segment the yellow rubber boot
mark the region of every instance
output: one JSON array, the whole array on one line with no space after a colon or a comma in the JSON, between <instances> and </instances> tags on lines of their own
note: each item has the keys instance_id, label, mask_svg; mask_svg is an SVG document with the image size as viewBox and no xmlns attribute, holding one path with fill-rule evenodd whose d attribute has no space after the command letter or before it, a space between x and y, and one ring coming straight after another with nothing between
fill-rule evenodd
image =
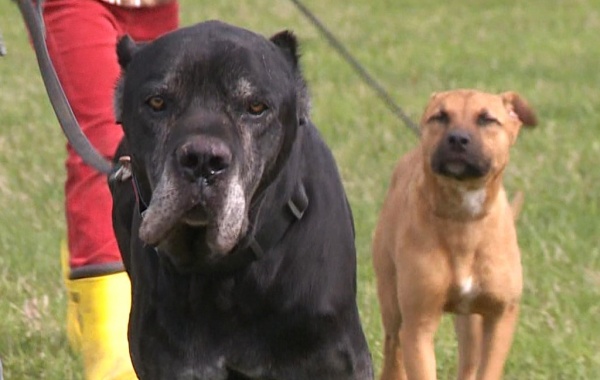
<instances>
[{"instance_id":1,"label":"yellow rubber boot","mask_svg":"<svg viewBox=\"0 0 600 380\"><path fill-rule=\"evenodd\" d=\"M86 380L122 380L137 379L130 360L127 336L127 328L131 303L131 285L127 274L123 271L115 273L75 279L69 279L68 250L65 244L61 244L61 257L64 280L68 295L67 314L67 336L72 349L82 354Z\"/></svg>"},{"instance_id":2,"label":"yellow rubber boot","mask_svg":"<svg viewBox=\"0 0 600 380\"><path fill-rule=\"evenodd\" d=\"M69 267L69 253L67 245L65 241L61 241L60 249L61 259L61 266L63 277L63 281L67 290L67 308L66 317L67 321L66 325L67 331L67 336L71 349L75 352L79 353L81 350L81 329L79 323L79 319L77 315L78 303L73 298L68 290L71 282L69 279L70 268Z\"/></svg>"}]
</instances>

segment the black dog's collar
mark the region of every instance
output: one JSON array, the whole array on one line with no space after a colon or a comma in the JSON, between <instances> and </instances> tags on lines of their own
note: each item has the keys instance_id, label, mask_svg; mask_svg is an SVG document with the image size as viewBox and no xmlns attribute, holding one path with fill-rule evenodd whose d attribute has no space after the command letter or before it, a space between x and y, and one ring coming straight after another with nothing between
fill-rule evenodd
<instances>
[{"instance_id":1,"label":"black dog's collar","mask_svg":"<svg viewBox=\"0 0 600 380\"><path fill-rule=\"evenodd\" d=\"M309 202L303 183L298 183L295 188L291 196L287 201L283 210L277 215L269 219L268 223L261 227L259 231L250 236L248 245L253 252L256 258L261 258L266 250L274 245L282 238L285 232L292 223L302 218L308 206Z\"/></svg>"},{"instance_id":2,"label":"black dog's collar","mask_svg":"<svg viewBox=\"0 0 600 380\"><path fill-rule=\"evenodd\" d=\"M309 204L309 200L304 186L300 181L293 190L292 194L282 207L279 212L269 216L266 222L257 229L248 233L233 250L225 256L207 265L206 269L200 271L213 275L220 275L230 273L236 270L244 267L261 258L280 241L291 226L298 221L302 219Z\"/></svg>"},{"instance_id":3,"label":"black dog's collar","mask_svg":"<svg viewBox=\"0 0 600 380\"><path fill-rule=\"evenodd\" d=\"M285 203L280 211L268 219L268 221L257 230L251 231L234 249L231 253L209 265L211 273L219 273L228 272L244 266L264 256L266 252L281 240L290 226L297 221L301 220L309 205L309 201L304 185L298 181L289 199ZM127 156L119 157L119 161L109 176L109 180L123 182L131 179L133 188L138 205L138 209L141 215L147 209L148 204L141 196L137 179L131 168L131 158ZM154 249L160 254L159 249Z\"/></svg>"},{"instance_id":4,"label":"black dog's collar","mask_svg":"<svg viewBox=\"0 0 600 380\"><path fill-rule=\"evenodd\" d=\"M136 176L135 176L131 167L131 156L121 156L117 163L109 174L109 181L112 182L116 181L120 182L124 182L132 178L132 184L134 192L140 213L142 213L148 208L148 204L142 197L140 191L140 187Z\"/></svg>"}]
</instances>

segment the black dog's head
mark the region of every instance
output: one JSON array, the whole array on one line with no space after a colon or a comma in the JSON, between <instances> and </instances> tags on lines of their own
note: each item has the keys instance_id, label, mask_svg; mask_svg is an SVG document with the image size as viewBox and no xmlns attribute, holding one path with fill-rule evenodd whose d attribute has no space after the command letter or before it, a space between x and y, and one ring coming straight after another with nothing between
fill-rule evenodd
<instances>
[{"instance_id":1,"label":"black dog's head","mask_svg":"<svg viewBox=\"0 0 600 380\"><path fill-rule=\"evenodd\" d=\"M117 87L115 102L117 118L122 124L131 151L133 166L141 197L149 201L139 232L140 238L148 244L163 247L177 266L188 266L198 260L198 252L205 252L208 256L219 257L230 252L248 231L251 201L277 174L290 151L300 120L308 117L308 98L298 65L297 42L290 32L281 32L268 40L252 32L215 21L210 21L170 33L149 44L137 45L127 36L118 43L118 55L123 74Z\"/></svg>"}]
</instances>

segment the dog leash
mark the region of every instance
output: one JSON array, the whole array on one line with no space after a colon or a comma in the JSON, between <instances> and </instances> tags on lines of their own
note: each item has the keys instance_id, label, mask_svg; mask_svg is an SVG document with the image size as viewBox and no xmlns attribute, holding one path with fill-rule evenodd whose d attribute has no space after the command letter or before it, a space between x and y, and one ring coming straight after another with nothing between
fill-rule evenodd
<instances>
[{"instance_id":1,"label":"dog leash","mask_svg":"<svg viewBox=\"0 0 600 380\"><path fill-rule=\"evenodd\" d=\"M108 175L112 169L112 164L95 149L82 131L75 117L63 90L49 55L45 40L45 33L42 12L42 0L37 0L37 9L35 9L31 3L32 0L15 0L23 17L33 43L39 68L51 103L62 129L70 144L83 160L86 163L100 172Z\"/></svg>"},{"instance_id":2,"label":"dog leash","mask_svg":"<svg viewBox=\"0 0 600 380\"><path fill-rule=\"evenodd\" d=\"M37 0L37 10L34 10L31 0L15 0L18 5L33 42L39 67L51 103L63 132L74 149L86 163L105 175L112 172L112 164L93 147L82 131L67 100L48 53L45 41L45 34L42 15L42 6L43 0ZM372 88L394 114L410 129L418 135L419 131L418 127L394 101L389 94L350 53L344 46L314 14L298 0L291 0L300 11L322 34L330 44L355 71L368 86ZM0 36L0 55L6 54L6 50Z\"/></svg>"},{"instance_id":3,"label":"dog leash","mask_svg":"<svg viewBox=\"0 0 600 380\"><path fill-rule=\"evenodd\" d=\"M298 0L291 0L301 13L317 28L327 41L342 57L354 70L369 87L376 92L376 93L392 112L397 117L410 129L416 134L420 134L419 128L393 99L380 83L371 76L368 72L334 35L303 3Z\"/></svg>"},{"instance_id":4,"label":"dog leash","mask_svg":"<svg viewBox=\"0 0 600 380\"><path fill-rule=\"evenodd\" d=\"M121 156L118 161L109 174L108 179L109 183L122 182L126 182L130 179L139 209L141 215L148 208L149 204L142 196L138 180L133 171L132 166L131 156Z\"/></svg>"},{"instance_id":5,"label":"dog leash","mask_svg":"<svg viewBox=\"0 0 600 380\"><path fill-rule=\"evenodd\" d=\"M112 164L95 149L84 134L75 118L50 59L45 41L45 34L42 15L42 6L43 0L38 0L36 10L34 10L31 0L13 0L17 3L33 42L39 67L51 103L63 132L74 149L86 163L105 175L112 172ZM372 88L394 114L410 129L418 135L419 131L418 127L394 101L389 94L350 53L344 46L314 14L298 0L290 0L300 11L323 35L330 44L365 82L368 86ZM0 57L6 54L5 46L0 35Z\"/></svg>"}]
</instances>

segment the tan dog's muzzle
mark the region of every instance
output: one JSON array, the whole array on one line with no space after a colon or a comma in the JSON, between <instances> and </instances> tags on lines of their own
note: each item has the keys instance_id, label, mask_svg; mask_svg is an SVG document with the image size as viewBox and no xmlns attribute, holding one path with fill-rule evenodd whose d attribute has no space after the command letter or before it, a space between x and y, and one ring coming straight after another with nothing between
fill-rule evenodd
<instances>
[{"instance_id":1,"label":"tan dog's muzzle","mask_svg":"<svg viewBox=\"0 0 600 380\"><path fill-rule=\"evenodd\" d=\"M489 172L491 165L490 160L486 158L482 150L482 145L474 135L465 129L451 129L442 138L437 148L434 152L431 161L431 168L434 173L459 180L464 180L480 178L485 176Z\"/></svg>"}]
</instances>

